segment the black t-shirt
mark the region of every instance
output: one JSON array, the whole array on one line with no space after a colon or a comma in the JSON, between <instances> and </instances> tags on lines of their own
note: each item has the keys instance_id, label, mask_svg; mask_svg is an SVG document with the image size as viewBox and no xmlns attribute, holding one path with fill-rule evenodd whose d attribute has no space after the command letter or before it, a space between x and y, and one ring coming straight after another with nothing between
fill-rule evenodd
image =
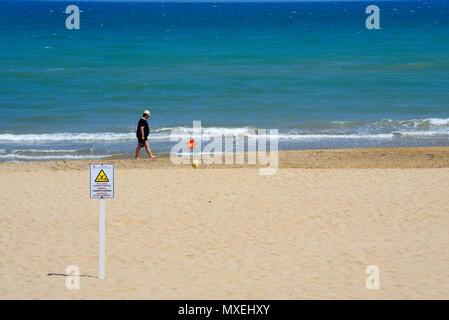
<instances>
[{"instance_id":1,"label":"black t-shirt","mask_svg":"<svg viewBox=\"0 0 449 320\"><path fill-rule=\"evenodd\" d=\"M147 120L141 118L138 123L136 134L137 138L142 141L141 132L140 128L143 127L144 127L144 139L148 139L147 138L149 134L149 126Z\"/></svg>"}]
</instances>

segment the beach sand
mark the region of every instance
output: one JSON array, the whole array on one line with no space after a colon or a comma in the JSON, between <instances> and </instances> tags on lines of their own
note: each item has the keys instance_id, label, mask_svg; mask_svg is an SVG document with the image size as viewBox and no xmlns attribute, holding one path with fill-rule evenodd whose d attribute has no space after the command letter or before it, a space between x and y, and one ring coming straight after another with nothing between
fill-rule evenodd
<instances>
[{"instance_id":1,"label":"beach sand","mask_svg":"<svg viewBox=\"0 0 449 320\"><path fill-rule=\"evenodd\" d=\"M188 166L173 166L168 159L106 161L116 163L116 199L106 200L106 279L98 280L98 201L89 198L89 161L0 163L1 248L0 253L0 299L338 299L449 299L449 148L393 148L389 149L365 149L290 151L280 152L280 168L274 176L261 176L256 167L246 165L202 167L196 170ZM65 285L65 277L48 273L63 274L69 265L77 265L82 275L79 290L68 290ZM380 269L380 290L367 290L365 268L374 264Z\"/></svg>"}]
</instances>

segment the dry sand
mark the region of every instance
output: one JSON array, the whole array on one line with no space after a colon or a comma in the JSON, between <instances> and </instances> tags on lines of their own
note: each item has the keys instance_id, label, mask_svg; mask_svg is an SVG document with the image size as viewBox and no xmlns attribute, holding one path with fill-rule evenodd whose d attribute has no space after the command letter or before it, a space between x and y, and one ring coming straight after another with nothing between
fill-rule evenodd
<instances>
[{"instance_id":1,"label":"dry sand","mask_svg":"<svg viewBox=\"0 0 449 320\"><path fill-rule=\"evenodd\" d=\"M386 299L395 298L418 299L449 299L449 148L402 148L398 149L375 149L296 151L281 152L280 168L275 176L260 176L257 169L246 166L229 169L223 166L197 170L184 166L172 167L167 159L151 161L116 160L116 199L107 200L106 280L97 280L98 201L89 199L89 174L87 161L0 164L0 220L1 224L0 277L0 299L282 299L337 298ZM78 265L82 275L79 290L67 290L64 276L47 276L51 273L63 274L68 265ZM365 267L376 264L380 270L380 290L368 290L365 286Z\"/></svg>"}]
</instances>

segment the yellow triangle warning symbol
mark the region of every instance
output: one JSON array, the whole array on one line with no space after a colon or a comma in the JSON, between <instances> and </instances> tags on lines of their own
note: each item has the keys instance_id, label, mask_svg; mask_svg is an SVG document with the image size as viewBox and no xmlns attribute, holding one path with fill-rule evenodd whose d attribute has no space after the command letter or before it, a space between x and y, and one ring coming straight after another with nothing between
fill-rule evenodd
<instances>
[{"instance_id":1,"label":"yellow triangle warning symbol","mask_svg":"<svg viewBox=\"0 0 449 320\"><path fill-rule=\"evenodd\" d=\"M109 182L109 180L103 170L101 170L96 179L95 182Z\"/></svg>"}]
</instances>

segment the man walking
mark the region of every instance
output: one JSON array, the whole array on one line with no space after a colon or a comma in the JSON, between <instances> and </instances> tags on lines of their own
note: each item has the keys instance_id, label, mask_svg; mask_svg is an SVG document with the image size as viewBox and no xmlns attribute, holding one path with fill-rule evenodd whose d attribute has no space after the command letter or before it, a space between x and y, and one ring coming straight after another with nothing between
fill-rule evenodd
<instances>
[{"instance_id":1,"label":"man walking","mask_svg":"<svg viewBox=\"0 0 449 320\"><path fill-rule=\"evenodd\" d=\"M143 114L141 119L139 120L136 133L136 136L138 140L138 144L137 146L135 159L139 159L140 155L140 151L142 147L145 147L145 149L147 153L151 159L157 158L157 156L154 156L151 152L148 141L149 129L148 121L147 121L151 114L149 110L145 110Z\"/></svg>"}]
</instances>

